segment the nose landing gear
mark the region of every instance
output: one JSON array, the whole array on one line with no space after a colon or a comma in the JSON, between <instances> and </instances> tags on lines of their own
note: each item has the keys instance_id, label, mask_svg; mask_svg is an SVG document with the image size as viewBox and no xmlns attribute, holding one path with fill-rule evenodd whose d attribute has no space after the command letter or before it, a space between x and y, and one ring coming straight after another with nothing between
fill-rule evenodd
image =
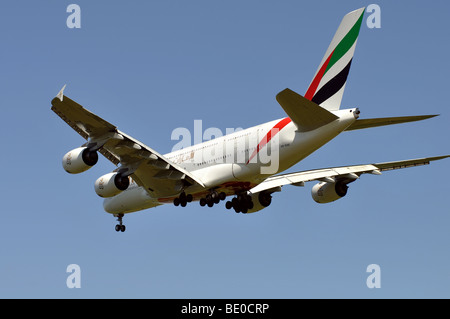
<instances>
[{"instance_id":1,"label":"nose landing gear","mask_svg":"<svg viewBox=\"0 0 450 319\"><path fill-rule=\"evenodd\" d=\"M124 232L126 229L125 224L124 226L122 221L124 214L119 214L114 216L119 218L116 220L120 223L115 226L116 233L117 232Z\"/></svg>"}]
</instances>

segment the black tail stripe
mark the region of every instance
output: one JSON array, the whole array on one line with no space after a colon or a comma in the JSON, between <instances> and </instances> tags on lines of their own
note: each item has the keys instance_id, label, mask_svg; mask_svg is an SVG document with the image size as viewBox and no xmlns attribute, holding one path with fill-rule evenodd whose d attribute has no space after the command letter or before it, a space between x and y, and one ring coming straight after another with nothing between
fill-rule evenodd
<instances>
[{"instance_id":1,"label":"black tail stripe","mask_svg":"<svg viewBox=\"0 0 450 319\"><path fill-rule=\"evenodd\" d=\"M312 101L319 105L331 97L339 91L343 87L346 82L349 72L352 61L352 58L342 71L341 71L333 78L327 83L313 96Z\"/></svg>"}]
</instances>

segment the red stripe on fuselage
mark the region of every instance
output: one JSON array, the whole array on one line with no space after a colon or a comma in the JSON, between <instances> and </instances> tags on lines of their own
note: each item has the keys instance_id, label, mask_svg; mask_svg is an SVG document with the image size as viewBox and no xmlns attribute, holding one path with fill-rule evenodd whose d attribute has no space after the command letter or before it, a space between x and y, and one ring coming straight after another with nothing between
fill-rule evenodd
<instances>
[{"instance_id":1,"label":"red stripe on fuselage","mask_svg":"<svg viewBox=\"0 0 450 319\"><path fill-rule=\"evenodd\" d=\"M259 143L257 147L252 154L246 164L248 164L258 153L272 138L288 124L291 122L291 118L287 117L278 122L266 135ZM274 132L273 136L272 132Z\"/></svg>"},{"instance_id":2,"label":"red stripe on fuselage","mask_svg":"<svg viewBox=\"0 0 450 319\"><path fill-rule=\"evenodd\" d=\"M250 157L246 164L248 164L258 153L271 139L274 136L284 127L291 122L291 119L288 117L282 120L275 125L259 143L257 147ZM308 100L312 100L317 89L330 61L333 54L335 50L333 50L316 75L306 93L304 97L308 99ZM276 130L274 135L272 137L272 132L274 129Z\"/></svg>"}]
</instances>

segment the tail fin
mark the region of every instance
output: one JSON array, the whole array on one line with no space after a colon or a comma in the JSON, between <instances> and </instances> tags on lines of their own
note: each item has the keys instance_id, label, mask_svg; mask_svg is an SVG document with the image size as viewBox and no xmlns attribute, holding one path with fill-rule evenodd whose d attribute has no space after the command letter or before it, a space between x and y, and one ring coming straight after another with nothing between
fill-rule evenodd
<instances>
[{"instance_id":1,"label":"tail fin","mask_svg":"<svg viewBox=\"0 0 450 319\"><path fill-rule=\"evenodd\" d=\"M345 15L328 48L305 95L306 98L328 110L339 110L346 82L356 45L357 40L365 9L361 8Z\"/></svg>"}]
</instances>

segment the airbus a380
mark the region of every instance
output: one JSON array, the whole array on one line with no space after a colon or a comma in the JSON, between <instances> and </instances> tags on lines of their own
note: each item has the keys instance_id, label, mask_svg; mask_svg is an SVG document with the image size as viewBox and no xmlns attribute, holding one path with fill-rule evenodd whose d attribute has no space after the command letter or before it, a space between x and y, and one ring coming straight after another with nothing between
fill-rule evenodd
<instances>
[{"instance_id":1,"label":"airbus a380","mask_svg":"<svg viewBox=\"0 0 450 319\"><path fill-rule=\"evenodd\" d=\"M288 116L163 155L121 131L115 126L87 110L63 94L64 87L52 101L52 110L85 139L86 143L64 155L62 163L65 170L73 174L82 173L96 164L99 152L118 167L112 172L101 176L95 183L95 192L104 199L104 210L118 218L118 223L115 227L116 231L126 231L122 220L125 214L167 204L185 207L188 203L197 201L203 206L211 207L229 197L224 206L238 213L250 213L259 211L271 205L272 193L280 191L285 185L304 186L304 182L317 181L311 190L313 199L319 203L329 203L347 195L348 185L364 174L380 175L384 171L428 164L432 161L450 157L449 155L391 162L319 169L286 174L280 174L317 150L342 132L427 119L437 115L428 115L385 118L359 119L360 112L358 108L340 109L341 102L365 9L361 8L344 16L304 96L287 89L277 94L276 99Z\"/></svg>"}]
</instances>

